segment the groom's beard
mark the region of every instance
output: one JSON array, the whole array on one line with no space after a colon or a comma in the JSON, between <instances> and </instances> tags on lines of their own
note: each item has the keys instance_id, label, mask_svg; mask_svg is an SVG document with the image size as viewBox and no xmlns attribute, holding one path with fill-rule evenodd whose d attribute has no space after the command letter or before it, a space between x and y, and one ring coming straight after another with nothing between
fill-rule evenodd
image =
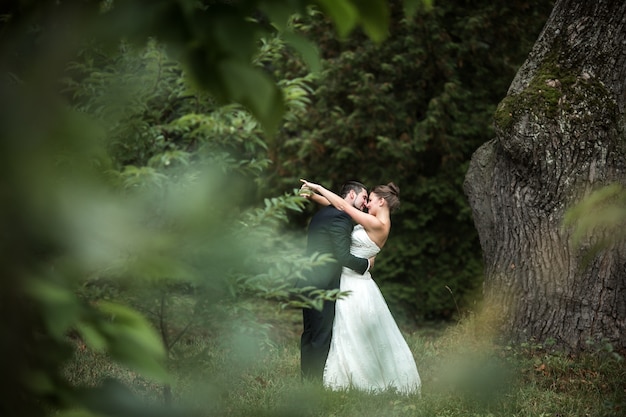
<instances>
[{"instance_id":1,"label":"groom's beard","mask_svg":"<svg viewBox=\"0 0 626 417\"><path fill-rule=\"evenodd\" d=\"M353 204L353 208L354 207L358 209L363 212L367 213L368 211L366 206L364 204L362 208L357 206L354 202Z\"/></svg>"}]
</instances>

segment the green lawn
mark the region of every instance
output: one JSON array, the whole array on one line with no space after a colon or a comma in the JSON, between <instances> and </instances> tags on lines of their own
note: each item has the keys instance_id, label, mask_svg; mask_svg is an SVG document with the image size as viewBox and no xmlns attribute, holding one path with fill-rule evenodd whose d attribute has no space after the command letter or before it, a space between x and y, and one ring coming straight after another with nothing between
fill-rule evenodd
<instances>
[{"instance_id":1,"label":"green lawn","mask_svg":"<svg viewBox=\"0 0 626 417\"><path fill-rule=\"evenodd\" d=\"M300 312L296 310L283 311L269 305L263 305L256 313L261 331L257 332L249 327L244 331L235 331L227 337L199 337L190 335L180 347L172 352L170 368L174 378L171 387L173 405L192 408L195 416L258 416L365 417L369 416L480 417L494 416L523 417L549 416L554 417L606 417L626 415L626 362L608 346L590 346L589 353L575 357L552 351L550 347L528 344L515 346L493 343L493 326L488 318L469 317L461 323L447 326L424 326L417 328L401 325L416 360L423 384L421 396L403 396L390 393L371 395L359 392L331 392L302 383L299 376L299 350ZM151 402L163 402L163 387L112 363L104 355L91 352L78 343L74 360L65 370L71 381L78 385L96 385L105 377L118 378L141 397Z\"/></svg>"}]
</instances>

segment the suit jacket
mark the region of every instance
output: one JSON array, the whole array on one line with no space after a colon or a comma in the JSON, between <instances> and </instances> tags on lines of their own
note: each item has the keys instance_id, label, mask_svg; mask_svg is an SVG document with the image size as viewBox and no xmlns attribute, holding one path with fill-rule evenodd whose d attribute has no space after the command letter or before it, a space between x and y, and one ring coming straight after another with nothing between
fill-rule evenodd
<instances>
[{"instance_id":1,"label":"suit jacket","mask_svg":"<svg viewBox=\"0 0 626 417\"><path fill-rule=\"evenodd\" d=\"M351 236L354 224L349 215L331 206L326 206L319 210L313 217L309 225L306 254L310 255L316 252L331 254L335 261L314 268L306 274L308 282L300 284L304 286L311 285L321 289L338 289L343 265L361 274L367 271L369 264L368 260L350 254Z\"/></svg>"}]
</instances>

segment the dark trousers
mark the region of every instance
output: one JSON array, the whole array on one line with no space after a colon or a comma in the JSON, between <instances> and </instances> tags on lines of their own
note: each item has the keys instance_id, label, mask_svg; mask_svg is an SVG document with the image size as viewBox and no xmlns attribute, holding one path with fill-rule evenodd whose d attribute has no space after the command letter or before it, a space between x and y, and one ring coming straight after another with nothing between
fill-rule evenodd
<instances>
[{"instance_id":1,"label":"dark trousers","mask_svg":"<svg viewBox=\"0 0 626 417\"><path fill-rule=\"evenodd\" d=\"M302 377L305 379L322 381L324 368L329 351L332 333L333 322L335 313L335 302L325 301L321 312L315 309L309 308L303 309L303 332L301 338L301 367Z\"/></svg>"}]
</instances>

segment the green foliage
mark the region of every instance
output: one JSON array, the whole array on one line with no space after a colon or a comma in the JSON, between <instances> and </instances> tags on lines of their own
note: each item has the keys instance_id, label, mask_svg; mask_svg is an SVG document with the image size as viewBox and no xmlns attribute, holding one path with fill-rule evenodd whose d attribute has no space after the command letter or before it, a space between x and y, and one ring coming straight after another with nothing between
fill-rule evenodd
<instances>
[{"instance_id":1,"label":"green foliage","mask_svg":"<svg viewBox=\"0 0 626 417\"><path fill-rule=\"evenodd\" d=\"M347 179L357 178L370 186L391 181L400 186L402 205L394 216L391 236L377 261L374 275L393 307L400 302L417 318L450 318L457 314L456 302L467 307L480 288L482 264L480 248L468 204L461 187L473 151L493 136L491 121L496 107L533 43L552 6L550 1L520 1L497 4L488 1L472 2L436 2L430 7L414 7L394 0L390 4L390 31L384 42L376 43L356 34L347 39L334 34L332 26L324 16L314 10L294 21L294 28L320 45L323 70L310 79L312 106L300 125L286 125L270 148L274 163L269 193L294 186L304 176L335 190ZM307 72L298 57L286 49L280 60L273 61L276 76L295 77ZM299 216L293 220L304 226L307 216ZM406 16L404 5L413 13ZM315 208L311 207L305 214L310 215ZM445 286L453 290L453 298Z\"/></svg>"},{"instance_id":2,"label":"green foliage","mask_svg":"<svg viewBox=\"0 0 626 417\"><path fill-rule=\"evenodd\" d=\"M571 242L573 246L585 251L586 259L590 260L599 252L623 241L626 236L623 225L626 221L626 191L621 184L610 184L592 192L578 203L567 211L563 223L563 227L571 229Z\"/></svg>"},{"instance_id":3,"label":"green foliage","mask_svg":"<svg viewBox=\"0 0 626 417\"><path fill-rule=\"evenodd\" d=\"M191 0L180 1L168 0L151 1L141 0L116 2L108 0L78 3L68 2L50 2L31 8L22 8L19 1L2 9L3 39L7 50L18 51L16 65L8 70L19 78L21 69L27 67L30 59L39 59L40 49L24 47L31 42L44 48L57 48L60 54L73 47L78 39L99 39L108 48L117 48L119 39L125 39L134 44L142 45L149 39L154 37L176 54L176 59L182 62L193 80L222 104L236 102L244 106L261 124L266 132L274 133L280 126L285 109L281 91L271 77L262 69L253 64L253 57L261 40L277 30L285 33L284 39L315 68L319 59L311 42L291 32L287 21L293 13L302 12L312 3L308 0L264 2L255 0L240 2L205 0L201 1ZM381 41L387 33L388 11L386 1L355 2L350 0L338 0L330 2L320 2L344 36L361 26L372 38ZM59 31L56 22L65 17L65 31ZM38 37L51 43L36 43ZM54 44L56 34L61 44ZM36 27L37 31L29 31L29 27Z\"/></svg>"},{"instance_id":4,"label":"green foliage","mask_svg":"<svg viewBox=\"0 0 626 417\"><path fill-rule=\"evenodd\" d=\"M76 327L84 339L88 347L109 352L114 360L130 364L147 377L162 381L167 379L167 373L162 367L162 362L165 357L165 351L159 337L146 319L141 315L128 307L108 302L102 302L98 304L98 308L105 316L106 320L98 319L94 320L90 323L79 323Z\"/></svg>"},{"instance_id":5,"label":"green foliage","mask_svg":"<svg viewBox=\"0 0 626 417\"><path fill-rule=\"evenodd\" d=\"M358 25L362 25L364 32L372 39L379 42L385 39L387 35L387 28L389 24L389 13L386 2L379 0L364 2L337 2L329 0L319 0L319 3L327 15L331 17L336 26L340 36L345 37Z\"/></svg>"}]
</instances>

